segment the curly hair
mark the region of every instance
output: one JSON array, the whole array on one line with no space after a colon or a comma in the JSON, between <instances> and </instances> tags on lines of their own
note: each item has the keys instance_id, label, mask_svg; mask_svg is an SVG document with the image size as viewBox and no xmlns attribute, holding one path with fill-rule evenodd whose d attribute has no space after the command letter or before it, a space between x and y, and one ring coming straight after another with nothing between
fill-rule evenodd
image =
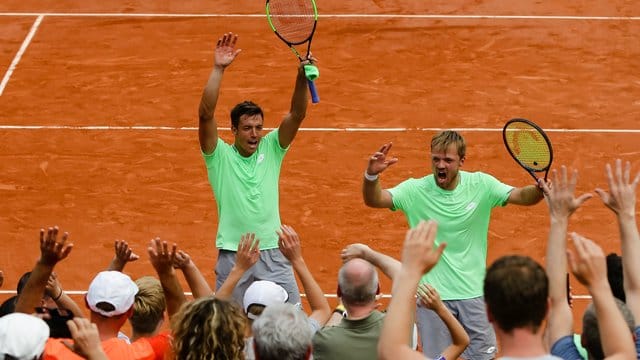
<instances>
[{"instance_id":1,"label":"curly hair","mask_svg":"<svg viewBox=\"0 0 640 360\"><path fill-rule=\"evenodd\" d=\"M244 339L246 324L244 313L238 305L232 302L218 299L214 297L204 297L184 304L172 320L173 346L172 350L176 360L199 360L204 359L227 360L244 360Z\"/></svg>"}]
</instances>

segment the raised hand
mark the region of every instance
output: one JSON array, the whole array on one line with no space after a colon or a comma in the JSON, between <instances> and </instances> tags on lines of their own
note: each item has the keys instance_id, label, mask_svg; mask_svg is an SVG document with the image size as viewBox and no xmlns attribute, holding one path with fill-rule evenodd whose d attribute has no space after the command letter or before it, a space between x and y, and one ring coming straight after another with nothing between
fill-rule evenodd
<instances>
[{"instance_id":1,"label":"raised hand","mask_svg":"<svg viewBox=\"0 0 640 360\"><path fill-rule=\"evenodd\" d=\"M439 293L430 285L426 283L423 283L418 286L417 293L418 297L426 307L434 311L445 306L441 299Z\"/></svg>"},{"instance_id":2,"label":"raised hand","mask_svg":"<svg viewBox=\"0 0 640 360\"><path fill-rule=\"evenodd\" d=\"M96 324L92 323L88 319L77 317L67 321L67 325L74 342L72 343L67 340L63 340L63 344L72 351L77 354L86 359L94 360L101 359L108 359L102 348L99 332Z\"/></svg>"},{"instance_id":3,"label":"raised hand","mask_svg":"<svg viewBox=\"0 0 640 360\"><path fill-rule=\"evenodd\" d=\"M605 205L618 215L626 215L635 216L636 192L636 188L640 179L640 172L631 180L630 174L631 170L630 162L627 161L623 171L621 159L616 159L615 177L610 164L606 164L606 172L609 189L609 192L599 188L595 190Z\"/></svg>"},{"instance_id":4,"label":"raised hand","mask_svg":"<svg viewBox=\"0 0 640 360\"><path fill-rule=\"evenodd\" d=\"M242 235L239 243L238 248L236 255L236 266L244 271L245 271L252 267L259 259L260 254L259 245L259 239L256 238L254 233L247 233Z\"/></svg>"},{"instance_id":5,"label":"raised hand","mask_svg":"<svg viewBox=\"0 0 640 360\"><path fill-rule=\"evenodd\" d=\"M376 175L381 173L385 170L390 166L396 163L398 159L394 157L389 157L388 154L392 146L392 143L386 143L376 152L369 158L368 166L366 172L370 175Z\"/></svg>"},{"instance_id":6,"label":"raised hand","mask_svg":"<svg viewBox=\"0 0 640 360\"><path fill-rule=\"evenodd\" d=\"M586 201L594 195L587 193L576 198L574 194L577 182L578 174L577 170L573 171L569 180L566 166L562 166L559 175L556 169L552 169L552 179L551 185L540 179L539 185L542 189L549 208L550 216L556 218L566 219Z\"/></svg>"},{"instance_id":7,"label":"raised hand","mask_svg":"<svg viewBox=\"0 0 640 360\"><path fill-rule=\"evenodd\" d=\"M174 268L183 270L184 269L189 266L193 264L193 262L189 254L182 250L178 250L175 255L172 263Z\"/></svg>"},{"instance_id":8,"label":"raised hand","mask_svg":"<svg viewBox=\"0 0 640 360\"><path fill-rule=\"evenodd\" d=\"M55 266L56 263L66 258L73 248L73 243L66 243L68 236L67 232L63 233L60 239L58 239L59 230L57 226L47 229L46 234L44 229L40 229L40 246L41 256L39 262L48 266Z\"/></svg>"},{"instance_id":9,"label":"raised hand","mask_svg":"<svg viewBox=\"0 0 640 360\"><path fill-rule=\"evenodd\" d=\"M114 244L115 253L115 257L122 263L131 262L138 260L139 256L133 252L133 250L125 240L116 240Z\"/></svg>"},{"instance_id":10,"label":"raised hand","mask_svg":"<svg viewBox=\"0 0 640 360\"><path fill-rule=\"evenodd\" d=\"M579 282L589 288L594 284L606 282L608 285L606 263L606 258L601 247L592 241L574 232L571 235L574 244L575 252L568 250L567 252L569 265L572 272Z\"/></svg>"},{"instance_id":11,"label":"raised hand","mask_svg":"<svg viewBox=\"0 0 640 360\"><path fill-rule=\"evenodd\" d=\"M415 227L407 231L403 247L402 256L402 268L411 269L415 271L419 271L423 274L427 272L433 268L439 259L446 245L445 243L441 243L436 249L434 246L437 230L437 223L432 220L427 221L422 221Z\"/></svg>"},{"instance_id":12,"label":"raised hand","mask_svg":"<svg viewBox=\"0 0 640 360\"><path fill-rule=\"evenodd\" d=\"M343 263L345 263L350 260L355 258L359 258L367 260L367 253L371 252L371 248L365 244L359 243L354 243L346 246L341 252L341 259Z\"/></svg>"},{"instance_id":13,"label":"raised hand","mask_svg":"<svg viewBox=\"0 0 640 360\"><path fill-rule=\"evenodd\" d=\"M59 299L62 294L62 288L58 280L57 274L54 272L52 272L48 279L47 284L45 290L46 294L50 297L55 300Z\"/></svg>"},{"instance_id":14,"label":"raised hand","mask_svg":"<svg viewBox=\"0 0 640 360\"><path fill-rule=\"evenodd\" d=\"M151 264L159 274L173 271L173 263L177 250L177 246L174 242L170 250L167 241L162 241L159 237L155 237L157 238L152 239L148 248L148 252L150 259Z\"/></svg>"},{"instance_id":15,"label":"raised hand","mask_svg":"<svg viewBox=\"0 0 640 360\"><path fill-rule=\"evenodd\" d=\"M291 226L285 225L281 225L280 229L277 233L279 237L278 245L280 250L287 259L292 262L298 260L302 258L300 242L299 236Z\"/></svg>"},{"instance_id":16,"label":"raised hand","mask_svg":"<svg viewBox=\"0 0 640 360\"><path fill-rule=\"evenodd\" d=\"M235 48L238 37L237 34L230 33L226 33L220 38L219 38L216 45L214 61L216 66L220 66L224 68L231 64L234 60L237 55L241 52L241 49L237 49Z\"/></svg>"}]
</instances>

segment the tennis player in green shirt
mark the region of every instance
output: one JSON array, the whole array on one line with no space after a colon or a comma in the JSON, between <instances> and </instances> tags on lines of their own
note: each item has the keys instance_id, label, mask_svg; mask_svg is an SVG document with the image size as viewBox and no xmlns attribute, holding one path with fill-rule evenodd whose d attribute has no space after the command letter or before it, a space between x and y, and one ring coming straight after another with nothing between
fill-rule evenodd
<instances>
[{"instance_id":1,"label":"tennis player in green shirt","mask_svg":"<svg viewBox=\"0 0 640 360\"><path fill-rule=\"evenodd\" d=\"M530 185L518 188L505 184L488 174L480 172L467 172L460 169L465 162L466 145L462 136L454 131L443 131L433 137L431 143L431 162L432 174L416 179L407 179L393 188L383 189L379 180L380 174L398 161L389 155L391 143L386 144L370 157L363 181L363 195L365 204L370 207L404 211L411 229L422 220L436 220L439 226L435 245L446 242L447 246L438 264L422 278L421 283L428 283L438 291L445 304L461 323L470 337L470 344L462 355L466 359L481 360L495 358L497 350L495 334L487 318L483 296L483 284L486 267L487 247L487 237L491 211L495 207L508 204L533 205L543 199L543 193L537 185ZM422 306L418 306L416 319L425 356L434 358L452 342L446 327L434 312Z\"/></svg>"},{"instance_id":2,"label":"tennis player in green shirt","mask_svg":"<svg viewBox=\"0 0 640 360\"><path fill-rule=\"evenodd\" d=\"M281 225L279 211L279 178L282 161L306 114L308 99L307 83L302 66L312 60L305 60L299 65L290 108L277 129L265 134L263 130L263 111L258 105L250 101L241 102L231 110L231 129L235 139L232 145L218 137L217 123L214 116L224 72L241 51L236 46L238 36L227 32L217 42L214 55L214 66L203 93L199 107L199 140L209 179L216 200L219 219L215 246L219 249L216 265L216 290L221 286L234 265L237 248L242 235L252 232L259 241L260 260L240 279L232 297L240 303L245 290L254 280L270 280L282 286L289 294L288 302L299 303L300 294L289 262L278 249L278 231Z\"/></svg>"}]
</instances>

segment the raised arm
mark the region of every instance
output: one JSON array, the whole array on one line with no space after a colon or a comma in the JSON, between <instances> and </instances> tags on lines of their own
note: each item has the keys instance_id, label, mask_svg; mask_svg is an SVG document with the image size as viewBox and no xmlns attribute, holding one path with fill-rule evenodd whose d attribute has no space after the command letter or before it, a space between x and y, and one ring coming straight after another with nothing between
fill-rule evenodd
<instances>
[{"instance_id":1,"label":"raised arm","mask_svg":"<svg viewBox=\"0 0 640 360\"><path fill-rule=\"evenodd\" d=\"M139 256L133 252L133 250L125 240L115 240L114 245L114 256L107 269L109 271L117 271L122 272L125 266L128 262L132 262L138 260Z\"/></svg>"},{"instance_id":2,"label":"raised arm","mask_svg":"<svg viewBox=\"0 0 640 360\"><path fill-rule=\"evenodd\" d=\"M622 162L619 158L616 162L615 176L610 165L606 164L606 172L609 188L609 192L599 189L595 190L605 205L616 214L621 238L624 287L626 299L626 304L636 319L640 319L640 261L640 240L636 220L636 190L640 177L640 173L631 179L631 164L627 161L623 170Z\"/></svg>"},{"instance_id":3,"label":"raised arm","mask_svg":"<svg viewBox=\"0 0 640 360\"><path fill-rule=\"evenodd\" d=\"M392 143L385 144L369 158L368 166L364 174L362 189L363 197L365 205L375 208L393 208L393 202L391 192L382 189L379 179L380 174L390 166L396 163L398 159L394 157L389 157L388 154L392 146Z\"/></svg>"},{"instance_id":4,"label":"raised arm","mask_svg":"<svg viewBox=\"0 0 640 360\"><path fill-rule=\"evenodd\" d=\"M394 280L401 267L401 262L392 257L374 250L365 244L357 243L346 246L341 252L341 258L344 263L354 258L360 258L369 262L385 274L390 280Z\"/></svg>"},{"instance_id":5,"label":"raised arm","mask_svg":"<svg viewBox=\"0 0 640 360\"><path fill-rule=\"evenodd\" d=\"M259 239L257 239L253 233L242 234L236 254L236 261L227 277L216 293L217 298L225 300L232 300L233 292L237 284L247 270L249 270L259 259L260 254L259 247Z\"/></svg>"},{"instance_id":6,"label":"raised arm","mask_svg":"<svg viewBox=\"0 0 640 360\"><path fill-rule=\"evenodd\" d=\"M287 225L281 225L280 231L278 231L279 241L279 247L284 256L290 261L295 272L298 276L304 290L311 309L311 313L308 317L315 319L321 325L325 325L331 314L331 309L322 290L307 267L301 252L300 240L298 235L292 227Z\"/></svg>"},{"instance_id":7,"label":"raised arm","mask_svg":"<svg viewBox=\"0 0 640 360\"><path fill-rule=\"evenodd\" d=\"M81 318L85 317L84 313L78 304L70 297L65 293L59 281L55 272L52 272L48 280L46 287L46 292L52 299L60 309L64 309L70 312L74 315L74 318Z\"/></svg>"},{"instance_id":8,"label":"raised arm","mask_svg":"<svg viewBox=\"0 0 640 360\"><path fill-rule=\"evenodd\" d=\"M178 250L174 258L173 267L181 270L190 288L195 299L213 295L213 292L210 287L205 278L199 269L195 264L187 253L181 250Z\"/></svg>"},{"instance_id":9,"label":"raised arm","mask_svg":"<svg viewBox=\"0 0 640 360\"><path fill-rule=\"evenodd\" d=\"M202 151L207 154L212 153L215 149L218 140L217 125L214 116L223 74L226 67L230 65L241 50L235 48L238 36L231 33L227 33L217 40L214 57L214 66L203 92L199 107L199 140Z\"/></svg>"},{"instance_id":10,"label":"raised arm","mask_svg":"<svg viewBox=\"0 0 640 360\"><path fill-rule=\"evenodd\" d=\"M163 289L167 305L167 311L170 318L179 310L181 306L186 300L183 290L178 280L173 265L173 261L177 250L177 246L174 242L170 250L168 243L157 237L150 241L148 252L150 261L157 273Z\"/></svg>"},{"instance_id":11,"label":"raised arm","mask_svg":"<svg viewBox=\"0 0 640 360\"><path fill-rule=\"evenodd\" d=\"M426 307L434 311L444 323L449 331L452 339L452 344L443 350L441 356L445 359L457 359L464 351L470 342L470 338L460 323L446 307L440 297L436 289L429 284L423 283L418 288L417 294Z\"/></svg>"},{"instance_id":12,"label":"raised arm","mask_svg":"<svg viewBox=\"0 0 640 360\"><path fill-rule=\"evenodd\" d=\"M39 305L42 299L48 280L51 275L56 264L60 261L67 257L73 248L73 244L67 243L68 235L66 232L58 239L59 227L48 228L46 234L44 229L40 229L40 249L41 255L32 271L30 276L16 302L15 312L29 313L33 313L34 309Z\"/></svg>"},{"instance_id":13,"label":"raised arm","mask_svg":"<svg viewBox=\"0 0 640 360\"><path fill-rule=\"evenodd\" d=\"M306 113L308 102L308 90L307 81L304 70L304 65L311 64L315 64L316 59L312 57L301 62L298 67L295 85L291 101L290 109L283 119L279 127L279 144L284 148L288 147L294 139L301 124L306 115Z\"/></svg>"},{"instance_id":14,"label":"raised arm","mask_svg":"<svg viewBox=\"0 0 640 360\"><path fill-rule=\"evenodd\" d=\"M442 243L436 248L434 244L438 225L433 221L426 222L422 221L418 225L407 232L403 247L401 268L396 277L393 293L382 328L378 344L378 354L380 359L424 359L423 354L412 349L409 345L409 341L413 322L412 318L415 311L415 296L418 283L423 274L428 272L438 261L446 245Z\"/></svg>"},{"instance_id":15,"label":"raised arm","mask_svg":"<svg viewBox=\"0 0 640 360\"><path fill-rule=\"evenodd\" d=\"M544 197L543 191L540 186L532 185L528 185L523 187L518 188L514 188L511 192L507 201L510 204L530 206L528 205L534 205L541 201Z\"/></svg>"},{"instance_id":16,"label":"raised arm","mask_svg":"<svg viewBox=\"0 0 640 360\"><path fill-rule=\"evenodd\" d=\"M550 186L541 180L541 185L549 208L550 224L545 263L547 275L549 279L549 294L551 301L547 333L550 348L556 341L565 336L573 334L573 315L567 299L566 279L567 269L566 253L567 245L566 241L569 218L585 201L593 196L585 193L576 199L574 195L578 173L574 170L569 180L566 167L562 166L559 175L555 168L552 172L552 182Z\"/></svg>"},{"instance_id":17,"label":"raised arm","mask_svg":"<svg viewBox=\"0 0 640 360\"><path fill-rule=\"evenodd\" d=\"M573 275L590 291L596 314L602 349L606 359L636 359L636 352L633 337L623 316L617 306L608 282L607 276L605 256L601 248L593 242L575 233L571 233L576 252L568 251L569 261Z\"/></svg>"}]
</instances>

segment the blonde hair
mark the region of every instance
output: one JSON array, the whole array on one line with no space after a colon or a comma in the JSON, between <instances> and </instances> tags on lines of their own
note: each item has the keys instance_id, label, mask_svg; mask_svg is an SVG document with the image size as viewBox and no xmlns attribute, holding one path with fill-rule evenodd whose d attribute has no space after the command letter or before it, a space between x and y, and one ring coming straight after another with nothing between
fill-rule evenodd
<instances>
[{"instance_id":1,"label":"blonde hair","mask_svg":"<svg viewBox=\"0 0 640 360\"><path fill-rule=\"evenodd\" d=\"M140 334L152 334L164 317L164 312L166 308L166 302L161 283L158 279L150 276L145 276L136 280L135 282L139 290L135 297L133 308L133 314L130 321L133 331Z\"/></svg>"},{"instance_id":2,"label":"blonde hair","mask_svg":"<svg viewBox=\"0 0 640 360\"><path fill-rule=\"evenodd\" d=\"M238 305L232 302L218 299L214 297L204 297L184 304L172 320L171 326L173 334L173 353L176 360L224 359L244 360L244 337L246 324L244 313Z\"/></svg>"},{"instance_id":3,"label":"blonde hair","mask_svg":"<svg viewBox=\"0 0 640 360\"><path fill-rule=\"evenodd\" d=\"M433 136L431 143L431 151L443 150L447 150L450 145L455 144L460 159L464 158L466 154L466 144L464 139L458 132L451 130L447 130L439 133Z\"/></svg>"}]
</instances>

